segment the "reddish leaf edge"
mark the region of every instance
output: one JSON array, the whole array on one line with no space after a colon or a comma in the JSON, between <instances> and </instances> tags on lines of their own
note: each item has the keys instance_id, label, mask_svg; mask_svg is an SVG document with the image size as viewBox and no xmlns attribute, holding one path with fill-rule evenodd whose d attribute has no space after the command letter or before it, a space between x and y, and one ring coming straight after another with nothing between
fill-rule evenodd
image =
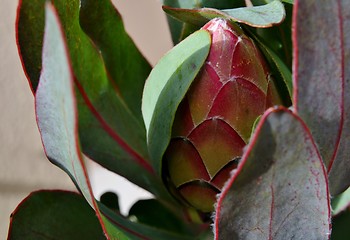
<instances>
[{"instance_id":1,"label":"reddish leaf edge","mask_svg":"<svg viewBox=\"0 0 350 240\"><path fill-rule=\"evenodd\" d=\"M35 90L31 81L28 73L25 67L24 61L19 41L19 32L18 28L19 24L20 13L22 6L22 1L24 0L19 0L16 11L15 30L15 37L17 49L21 64L22 68L33 95L35 95Z\"/></svg>"},{"instance_id":2,"label":"reddish leaf edge","mask_svg":"<svg viewBox=\"0 0 350 240\"><path fill-rule=\"evenodd\" d=\"M156 175L155 171L149 162L148 162L141 156L135 151L120 137L118 133L115 132L99 113L95 107L94 107L86 93L83 87L80 83L76 77L74 77L74 82L77 87L87 106L92 113L101 125L102 127L114 141L116 141L124 150L126 152L135 159L135 161L152 175Z\"/></svg>"},{"instance_id":3,"label":"reddish leaf edge","mask_svg":"<svg viewBox=\"0 0 350 240\"><path fill-rule=\"evenodd\" d=\"M345 105L344 107L345 91L345 55L344 50L345 52L344 43L343 18L341 8L341 4L340 0L337 0L337 10L339 21L340 35L341 55L341 86L342 84L341 97L342 101L341 102L341 115L340 124L339 128L338 133L335 150L334 150L331 161L327 167L328 174L329 174L335 161L336 157L340 144L343 131L344 123L345 109L344 111Z\"/></svg>"},{"instance_id":4,"label":"reddish leaf edge","mask_svg":"<svg viewBox=\"0 0 350 240\"><path fill-rule=\"evenodd\" d=\"M88 175L84 160L80 149L80 145L78 133L78 123L76 118L74 126L75 145L78 155L79 161L82 167L83 172L91 199L90 200L92 204L97 217L100 223L105 236L109 240L110 240L106 227L103 221L102 217L95 199L90 181ZM64 40L64 42L64 46L65 50L64 53L68 61L68 65L71 78L70 84L71 84L69 91L71 91L72 96L75 96L73 77L74 76L71 61L69 55L68 48ZM46 6L51 9L55 17L57 22L60 23L58 14L55 8L52 3L48 2L47 1ZM76 98L73 98L74 107L73 111L75 116L78 116L78 112ZM57 165L48 155L44 145L42 137L41 138L43 148L46 155L50 161ZM65 36L61 25L58 24L59 30L63 39L65 39L64 36ZM39 125L38 113L35 114L38 127ZM39 81L37 89L38 89L42 86L42 82ZM37 106L37 100L35 97L35 106ZM40 128L38 128L41 136L42 136ZM75 179L72 179L74 183L75 183ZM44 37L45 39L45 34Z\"/></svg>"},{"instance_id":5,"label":"reddish leaf edge","mask_svg":"<svg viewBox=\"0 0 350 240\"><path fill-rule=\"evenodd\" d=\"M118 133L116 133L98 112L87 95L84 89L77 78L74 76L74 72L71 68L74 81L77 87L87 106L92 113L109 136L121 146L124 151L134 158L137 163L138 164L152 175L157 175L154 169L149 162L148 162L140 155L133 149L120 137ZM19 42L19 34L18 29L20 12L22 7L22 1L24 0L19 0L17 8L15 28L16 42L18 53L22 67L31 90L34 96L35 96L36 91L33 86L25 66ZM112 84L113 88L118 96L120 96L118 90L114 84ZM109 73L107 71L109 82L114 82L110 80ZM61 28L61 32L65 33L64 32ZM68 53L68 49L66 48Z\"/></svg>"},{"instance_id":6,"label":"reddish leaf edge","mask_svg":"<svg viewBox=\"0 0 350 240\"><path fill-rule=\"evenodd\" d=\"M38 193L45 192L58 192L63 193L74 194L79 196L83 196L80 193L72 191L62 190L37 190L32 192L23 199L20 202L16 207L13 212L12 212L10 216L10 220L8 234L7 239L9 239L12 231L13 225L13 219L14 217L17 213L21 209L23 204L29 200L32 196Z\"/></svg>"},{"instance_id":7,"label":"reddish leaf edge","mask_svg":"<svg viewBox=\"0 0 350 240\"><path fill-rule=\"evenodd\" d=\"M255 145L257 140L257 136L258 136L261 130L263 125L268 117L272 113L283 112L287 112L291 114L294 118L300 122L305 131L309 136L313 146L317 153L318 159L320 160L324 178L325 176L327 198L328 212L328 219L331 219L331 211L330 202L328 181L327 172L316 144L309 129L302 119L294 112L282 106L278 106L267 109L262 116L248 145L243 154L241 161L236 169L231 172L231 178L226 182L222 192L217 197L217 202L215 207L216 211L214 213L213 217L214 221L213 226L213 231L216 239L218 239L219 233L219 228L218 224L219 222L219 218L221 211L222 202L225 197L228 193L229 190L244 166L252 150ZM329 228L329 232L331 232L331 222Z\"/></svg>"},{"instance_id":8,"label":"reddish leaf edge","mask_svg":"<svg viewBox=\"0 0 350 240\"><path fill-rule=\"evenodd\" d=\"M329 174L335 161L338 150L340 145L344 124L344 112L345 112L344 108L345 90L344 92L345 84L345 62L344 43L344 39L343 20L341 12L341 4L340 0L337 0L337 11L339 19L340 36L341 54L341 83L342 87L340 108L341 106L341 120L340 118L339 126L335 148L333 152L332 157L327 167L327 174ZM293 5L292 28L292 34L293 56L293 62L292 66L293 70L293 105L294 109L293 112L298 115L298 80L299 78L297 69L299 65L298 59L299 55L298 42L297 29L298 27L297 20L299 5L299 0L295 0Z\"/></svg>"},{"instance_id":9,"label":"reddish leaf edge","mask_svg":"<svg viewBox=\"0 0 350 240\"><path fill-rule=\"evenodd\" d=\"M129 233L141 239L146 240L153 240L149 238L148 238L141 234L131 229L126 227L119 223L106 213L103 213L104 217L106 217L106 219L107 219L116 226L120 227L119 228L124 230L124 231ZM123 216L119 215L122 217L125 217ZM100 211L104 212L103 210Z\"/></svg>"}]
</instances>

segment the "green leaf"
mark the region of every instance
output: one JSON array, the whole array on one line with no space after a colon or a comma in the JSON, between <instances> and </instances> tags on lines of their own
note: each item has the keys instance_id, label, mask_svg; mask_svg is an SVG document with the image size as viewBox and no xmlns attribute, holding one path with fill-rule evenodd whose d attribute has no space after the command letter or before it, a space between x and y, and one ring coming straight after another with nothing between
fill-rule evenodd
<instances>
[{"instance_id":1,"label":"green leaf","mask_svg":"<svg viewBox=\"0 0 350 240\"><path fill-rule=\"evenodd\" d=\"M43 41L44 19L44 5L47 0L40 0L26 1L24 0L19 2L17 17L16 22L16 36L18 51L20 56L24 71L26 75L32 91L35 92L39 81L40 74L41 68L42 46ZM36 12L35 19L35 24L30 25L29 29L27 23L31 23L32 13ZM38 11L37 6L40 6L40 11Z\"/></svg>"},{"instance_id":2,"label":"green leaf","mask_svg":"<svg viewBox=\"0 0 350 240\"><path fill-rule=\"evenodd\" d=\"M92 0L81 0L80 9L80 25L84 31L91 39L101 52L108 74L115 85L117 92L135 115L142 121L141 108L141 100L144 83L151 70L151 66L145 59L139 51L131 39L125 31L122 20L120 15L109 0L102 0L98 1Z\"/></svg>"},{"instance_id":3,"label":"green leaf","mask_svg":"<svg viewBox=\"0 0 350 240\"><path fill-rule=\"evenodd\" d=\"M146 200L140 200L134 204L131 208L129 212L129 218L136 218L136 221L144 224L166 230L172 232L184 234L195 233L190 227L194 227L189 222L185 220L184 212L180 211L177 209L170 208L159 201L155 199L148 199Z\"/></svg>"},{"instance_id":4,"label":"green leaf","mask_svg":"<svg viewBox=\"0 0 350 240\"><path fill-rule=\"evenodd\" d=\"M262 27L266 28L280 23L284 20L285 16L285 12L283 4L278 0L276 0L268 4L261 6L247 7L219 10L212 8L190 9L173 8L164 6L163 9L166 13L179 20L189 24L201 26L207 22L214 18L222 18L227 19L232 21L246 24L250 26L257 27Z\"/></svg>"},{"instance_id":5,"label":"green leaf","mask_svg":"<svg viewBox=\"0 0 350 240\"><path fill-rule=\"evenodd\" d=\"M50 161L61 168L66 171L91 206L93 207L105 233L107 234L106 229L93 194L82 155L80 150L77 132L78 128L77 121L77 112L73 84L73 76L66 47L56 11L52 5L46 4L45 31L43 45L42 71L35 96L35 104L37 121L46 155ZM112 232L121 232L115 228Z\"/></svg>"},{"instance_id":6,"label":"green leaf","mask_svg":"<svg viewBox=\"0 0 350 240\"><path fill-rule=\"evenodd\" d=\"M235 1L229 0L188 0L184 1L180 0L163 0L163 5L175 8L187 8L187 9L207 7L212 8L223 9L227 9L236 7L240 7L244 6L244 0ZM178 43L190 34L185 31L192 28L193 31L189 33L191 33L199 29L198 27L192 26L188 26L188 25L169 16L167 18L171 34L174 45Z\"/></svg>"},{"instance_id":7,"label":"green leaf","mask_svg":"<svg viewBox=\"0 0 350 240\"><path fill-rule=\"evenodd\" d=\"M31 193L26 199L25 198L11 215L11 221L8 236L8 240L30 240L34 239L39 240L55 239L58 240L62 239L69 240L84 239L89 240L106 239L94 211L90 207L82 196L76 193L61 191L40 191Z\"/></svg>"},{"instance_id":8,"label":"green leaf","mask_svg":"<svg viewBox=\"0 0 350 240\"><path fill-rule=\"evenodd\" d=\"M158 236L162 236L157 239L170 239L167 232L158 231L158 229L145 227L141 224L133 223L124 217L96 202L94 198L84 161L81 153L77 133L77 112L75 102L75 98L73 85L74 81L67 50L59 23L58 17L52 5L48 5L47 9L45 31L43 49L43 58L42 71L35 97L37 120L43 143L47 157L55 164L67 172L83 195L89 203L94 209L104 231L108 239L138 239L141 235L140 239L151 238L153 235ZM176 236L176 239L182 239L182 236ZM103 209L103 213L99 208Z\"/></svg>"},{"instance_id":9,"label":"green leaf","mask_svg":"<svg viewBox=\"0 0 350 240\"><path fill-rule=\"evenodd\" d=\"M336 195L348 188L350 184L350 105L350 70L349 66L350 62L350 31L350 6L347 1L321 1L312 0L308 1L295 1L295 16L294 23L295 29L293 42L294 46L294 78L295 82L294 101L295 109L308 125L319 148L329 174L329 185L331 194Z\"/></svg>"},{"instance_id":10,"label":"green leaf","mask_svg":"<svg viewBox=\"0 0 350 240\"><path fill-rule=\"evenodd\" d=\"M200 30L191 35L176 46L162 58L154 68L146 82L143 94L142 108L142 112L147 131L147 139L149 151L152 159L152 163L158 174L161 174L161 159L170 140L172 124L178 106L188 89L191 83L201 68L209 52L211 40L210 35L206 30Z\"/></svg>"},{"instance_id":11,"label":"green leaf","mask_svg":"<svg viewBox=\"0 0 350 240\"><path fill-rule=\"evenodd\" d=\"M129 237L128 239L137 240L166 240L164 239L171 240L192 240L195 238L190 235L175 233L167 230L161 229L155 226L151 226L131 221L123 216L114 212L107 208L103 204L99 204L99 207L104 216L103 217L104 221L107 221L107 230L109 225L114 228L116 226L120 227L124 230L125 235ZM120 238L115 238L118 239Z\"/></svg>"},{"instance_id":12,"label":"green leaf","mask_svg":"<svg viewBox=\"0 0 350 240\"><path fill-rule=\"evenodd\" d=\"M343 211L347 208L350 207L350 188L347 189L347 190L342 193L338 195L333 198L331 203L332 207L332 215L336 215Z\"/></svg>"},{"instance_id":13,"label":"green leaf","mask_svg":"<svg viewBox=\"0 0 350 240\"><path fill-rule=\"evenodd\" d=\"M327 184L327 175L321 157L309 131L306 126L299 117L288 110L283 108L269 110L263 115L251 140L242 157L237 169L226 184L218 200L215 221L215 229L216 239L306 239L328 239L330 232L330 215L329 196Z\"/></svg>"},{"instance_id":14,"label":"green leaf","mask_svg":"<svg viewBox=\"0 0 350 240\"><path fill-rule=\"evenodd\" d=\"M106 192L102 194L100 198L100 202L106 206L110 209L116 212L120 212L119 202L119 198L117 194L113 192Z\"/></svg>"},{"instance_id":15,"label":"green leaf","mask_svg":"<svg viewBox=\"0 0 350 240\"><path fill-rule=\"evenodd\" d=\"M347 209L346 211L339 215L334 218L332 222L333 229L332 230L331 240L341 240L350 239L350 231L349 227L350 223L350 209Z\"/></svg>"},{"instance_id":16,"label":"green leaf","mask_svg":"<svg viewBox=\"0 0 350 240\"><path fill-rule=\"evenodd\" d=\"M80 2L76 0L57 0L52 2L58 12L67 44L75 79L77 103L79 114L79 136L83 151L87 156L108 169L125 177L134 183L163 198L171 199L164 186L160 177L156 175L149 161L146 139L146 133L142 119L133 112L136 105L140 105L140 96L135 95L134 103L127 103L126 99L131 97L130 89L140 88L140 79L134 81L138 82L134 87L130 82L120 87L129 97L121 96L116 89L116 83L109 78L109 73L105 70L110 68L115 58L106 53L102 54L105 60L101 58L100 51L87 35L82 30L79 21L79 8ZM41 53L42 45L37 39L43 36L44 29L37 26L44 26L44 1L21 0L19 6L17 26L18 36L18 47L21 54L25 71L33 70L38 75L41 70L41 64L37 67L37 62L41 63ZM141 66L134 69L122 69L116 64L114 68L130 77L138 69L147 65L138 53L122 28L118 13L111 10L111 6L104 1L99 1L99 6L107 13L102 17L101 26L108 26L115 23L122 38L118 38L114 41L120 40L120 45L114 42L116 46L110 51L116 52L119 46L131 47L134 56L139 56L141 60L135 58L134 66L139 62ZM109 45L105 43L111 36L106 36L98 39L98 46L104 49ZM29 80L34 87L38 79L32 74ZM40 54L32 56L27 49L36 49ZM95 28L91 26L85 30L91 31L91 36L95 36ZM36 67L35 69L28 69L33 63ZM122 55L127 53L127 49L123 49ZM85 6L84 11L91 9ZM147 74L143 72L140 76ZM116 34L113 30L112 35Z\"/></svg>"}]
</instances>

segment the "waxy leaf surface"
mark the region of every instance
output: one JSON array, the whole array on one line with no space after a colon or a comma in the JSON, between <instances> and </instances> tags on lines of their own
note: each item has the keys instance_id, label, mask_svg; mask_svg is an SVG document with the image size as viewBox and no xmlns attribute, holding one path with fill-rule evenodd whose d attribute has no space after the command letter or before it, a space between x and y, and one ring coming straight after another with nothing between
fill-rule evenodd
<instances>
[{"instance_id":1,"label":"waxy leaf surface","mask_svg":"<svg viewBox=\"0 0 350 240\"><path fill-rule=\"evenodd\" d=\"M116 239L120 240L135 239L186 239L186 237L165 231L131 222L130 220L112 211L95 201L80 148L77 132L77 112L73 85L74 83L73 77L67 50L62 32L59 26L58 17L50 4L47 8L47 13L44 38L42 71L38 87L35 95L37 119L38 124L46 154L50 161L66 171L88 202L94 209L103 229L106 234L107 239Z\"/></svg>"},{"instance_id":2,"label":"waxy leaf surface","mask_svg":"<svg viewBox=\"0 0 350 240\"><path fill-rule=\"evenodd\" d=\"M272 239L276 240L283 239L306 239L328 239L330 232L330 211L326 172L321 158L309 132L302 120L288 110L282 108L268 110L262 117L236 171L234 171L232 177L226 184L219 198L215 218L215 233L216 239Z\"/></svg>"},{"instance_id":3,"label":"waxy leaf surface","mask_svg":"<svg viewBox=\"0 0 350 240\"><path fill-rule=\"evenodd\" d=\"M80 14L79 9L80 0L62 1L52 1L58 12L66 40L74 74L77 94L76 95L79 114L79 136L83 151L86 155L106 168L127 178L131 181L159 196L170 198L161 181L160 177L156 175L148 159L145 130L139 109L137 114L136 108L140 106L141 98L140 90L142 83L140 78L145 77L150 68L124 31L119 14L108 1L100 1L96 2L84 1ZM43 36L44 29L37 26L43 26L44 1L38 1L22 0L19 5L18 11L17 34L19 51L22 57L22 61L34 91L37 81L36 76L41 72L41 55L31 55L29 48L41 53L42 43L36 39ZM104 12L100 19L93 15L94 19L102 26L99 31L95 25L86 26L86 17L94 7ZM125 57L132 68L120 68L120 59ZM116 26L109 34L105 34L106 28L111 25ZM86 35L81 28L79 18L91 38ZM134 59L128 59L129 49ZM135 98L131 100L133 92L135 90ZM121 37L116 38L117 31ZM97 33L105 33L102 37ZM110 53L105 52L110 47ZM131 74L136 75L135 80ZM115 69L111 69L113 64Z\"/></svg>"},{"instance_id":4,"label":"waxy leaf surface","mask_svg":"<svg viewBox=\"0 0 350 240\"><path fill-rule=\"evenodd\" d=\"M344 212L343 212L334 218L333 217L332 224L332 234L330 239L333 240L341 240L350 239L350 230L349 226L350 220L350 209L348 209Z\"/></svg>"},{"instance_id":5,"label":"waxy leaf surface","mask_svg":"<svg viewBox=\"0 0 350 240\"><path fill-rule=\"evenodd\" d=\"M141 101L142 93L145 81L151 70L151 66L141 54L131 39L125 31L121 17L109 0L81 0L79 20L80 18L80 24L85 33L87 34L100 50L108 73L118 93L134 114L140 119L142 119L141 110Z\"/></svg>"},{"instance_id":6,"label":"waxy leaf surface","mask_svg":"<svg viewBox=\"0 0 350 240\"><path fill-rule=\"evenodd\" d=\"M175 116L176 109L185 95L190 85L203 65L209 51L211 41L209 33L204 30L200 30L191 35L186 39L176 46L161 59L152 71L145 85L142 102L142 112L147 131L147 141L154 168L160 173L161 169L161 159L170 140L172 124Z\"/></svg>"},{"instance_id":7,"label":"waxy leaf surface","mask_svg":"<svg viewBox=\"0 0 350 240\"><path fill-rule=\"evenodd\" d=\"M347 0L331 1L321 1L311 0L309 1L295 1L293 42L294 46L294 80L295 84L294 101L295 110L304 120L309 127L319 148L329 174L329 181L330 191L333 196L345 190L350 184L350 69L350 31L350 6Z\"/></svg>"},{"instance_id":8,"label":"waxy leaf surface","mask_svg":"<svg viewBox=\"0 0 350 240\"><path fill-rule=\"evenodd\" d=\"M8 235L8 240L30 240L34 239L39 240L54 239L77 240L75 239L98 240L106 239L94 212L82 196L74 192L56 191L39 191L31 193L26 199L25 198L12 214L11 218L10 229Z\"/></svg>"},{"instance_id":9,"label":"waxy leaf surface","mask_svg":"<svg viewBox=\"0 0 350 240\"><path fill-rule=\"evenodd\" d=\"M37 121L46 155L50 161L66 171L91 206L93 207L105 233L107 233L94 197L83 158L80 150L77 132L77 114L73 84L73 77L63 35L60 26L57 14L52 5L46 4L45 31L43 45L42 70L35 98L35 104Z\"/></svg>"},{"instance_id":10,"label":"waxy leaf surface","mask_svg":"<svg viewBox=\"0 0 350 240\"><path fill-rule=\"evenodd\" d=\"M219 10L212 8L188 9L172 8L164 6L163 8L165 12L181 21L194 25L202 26L203 25L210 20L217 17L227 19L232 21L246 24L250 26L257 27L270 27L274 25L282 22L285 16L284 5L278 0L276 0L268 4L261 6L248 7Z\"/></svg>"}]
</instances>

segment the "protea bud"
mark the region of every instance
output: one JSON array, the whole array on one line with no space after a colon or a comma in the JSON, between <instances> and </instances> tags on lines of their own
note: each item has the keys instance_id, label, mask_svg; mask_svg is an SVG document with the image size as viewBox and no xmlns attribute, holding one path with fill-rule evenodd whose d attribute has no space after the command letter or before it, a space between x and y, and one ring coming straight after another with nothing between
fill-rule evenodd
<instances>
[{"instance_id":1,"label":"protea bud","mask_svg":"<svg viewBox=\"0 0 350 240\"><path fill-rule=\"evenodd\" d=\"M203 28L211 33L212 41L209 54L203 66L177 110L173 125L171 141L164 156L165 165L168 169L168 180L178 191L184 200L195 208L204 212L212 211L217 195L221 190L230 173L237 165L244 147L249 141L254 123L259 116L279 99L270 76L265 60L251 39L247 37L239 27L225 20L216 18L210 21Z\"/></svg>"}]
</instances>

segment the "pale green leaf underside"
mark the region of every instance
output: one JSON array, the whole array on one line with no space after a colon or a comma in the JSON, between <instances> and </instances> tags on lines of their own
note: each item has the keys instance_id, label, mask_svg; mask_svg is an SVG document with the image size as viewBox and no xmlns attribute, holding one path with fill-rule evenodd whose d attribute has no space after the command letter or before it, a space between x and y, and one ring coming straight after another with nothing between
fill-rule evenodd
<instances>
[{"instance_id":1,"label":"pale green leaf underside","mask_svg":"<svg viewBox=\"0 0 350 240\"><path fill-rule=\"evenodd\" d=\"M285 16L285 12L283 4L278 0L277 0L265 5L259 6L242 8L238 8L226 10L221 10L225 13L237 21L255 27L269 27L276 24L280 23L284 20Z\"/></svg>"},{"instance_id":2,"label":"pale green leaf underside","mask_svg":"<svg viewBox=\"0 0 350 240\"><path fill-rule=\"evenodd\" d=\"M37 120L43 143L47 157L55 164L64 170L70 176L85 198L94 209L101 222L103 229L109 234L113 235L124 236L123 232L114 227L109 227L107 230L105 224L109 222L102 220L101 215L93 195L83 158L80 149L77 132L77 112L74 91L73 80L73 76L64 39L57 15L53 6L49 4L46 5L45 29L43 48L42 69L38 87L35 95Z\"/></svg>"},{"instance_id":3,"label":"pale green leaf underside","mask_svg":"<svg viewBox=\"0 0 350 240\"><path fill-rule=\"evenodd\" d=\"M52 5L46 5L45 31L43 49L42 70L39 83L35 97L37 120L45 151L49 159L62 168L70 175L78 186L82 193L91 205L94 200L90 191L88 181L84 173L85 171L77 143L77 118L76 113L75 98L73 90L73 78L61 30L59 26L57 17Z\"/></svg>"},{"instance_id":4,"label":"pale green leaf underside","mask_svg":"<svg viewBox=\"0 0 350 240\"><path fill-rule=\"evenodd\" d=\"M336 196L332 199L332 214L335 215L336 215L350 206L350 188L347 189L347 190L340 194Z\"/></svg>"},{"instance_id":5,"label":"pale green leaf underside","mask_svg":"<svg viewBox=\"0 0 350 240\"><path fill-rule=\"evenodd\" d=\"M186 9L163 7L164 11L175 18L179 20L190 24L197 25L203 25L207 22L214 18L222 18L230 20L236 22L243 23L253 27L260 27L264 28L273 26L280 23L284 20L285 16L285 10L283 4L278 0L276 0L268 4L260 6L237 8L220 10L212 8Z\"/></svg>"},{"instance_id":6,"label":"pale green leaf underside","mask_svg":"<svg viewBox=\"0 0 350 240\"><path fill-rule=\"evenodd\" d=\"M162 58L152 71L146 82L143 94L142 105L142 112L147 132L147 140L150 154L152 159L153 165L157 171L160 171L161 162L161 158L169 141L171 134L171 128L175 113L177 108L195 77L201 68L209 52L211 40L210 35L206 30L200 30L191 35L176 46Z\"/></svg>"}]
</instances>

